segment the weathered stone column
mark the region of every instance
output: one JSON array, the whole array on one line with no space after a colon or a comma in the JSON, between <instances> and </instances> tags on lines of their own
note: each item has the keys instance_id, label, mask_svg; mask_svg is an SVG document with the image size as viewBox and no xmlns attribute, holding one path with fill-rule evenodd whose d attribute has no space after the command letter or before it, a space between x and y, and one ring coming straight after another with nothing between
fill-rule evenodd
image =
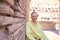
<instances>
[{"instance_id":1,"label":"weathered stone column","mask_svg":"<svg viewBox=\"0 0 60 40\"><path fill-rule=\"evenodd\" d=\"M27 0L0 0L0 32L1 36L0 34L0 40L25 40L25 34L26 20L26 13L29 12L25 9L27 8L26 1L29 1Z\"/></svg>"},{"instance_id":2,"label":"weathered stone column","mask_svg":"<svg viewBox=\"0 0 60 40\"><path fill-rule=\"evenodd\" d=\"M30 4L31 0L27 0L29 1L26 0L26 20L28 21L29 19L30 8Z\"/></svg>"}]
</instances>

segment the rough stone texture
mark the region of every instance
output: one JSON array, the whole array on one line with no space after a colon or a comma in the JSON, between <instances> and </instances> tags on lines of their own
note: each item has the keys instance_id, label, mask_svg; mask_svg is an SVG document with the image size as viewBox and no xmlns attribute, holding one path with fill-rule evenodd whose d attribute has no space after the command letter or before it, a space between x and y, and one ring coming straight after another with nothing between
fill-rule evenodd
<instances>
[{"instance_id":1,"label":"rough stone texture","mask_svg":"<svg viewBox=\"0 0 60 40\"><path fill-rule=\"evenodd\" d=\"M55 30L55 24L57 23L50 21L46 22L48 21L41 21L40 24L41 24L43 29L48 30Z\"/></svg>"},{"instance_id":2,"label":"rough stone texture","mask_svg":"<svg viewBox=\"0 0 60 40\"><path fill-rule=\"evenodd\" d=\"M27 0L0 0L0 32L1 36L0 34L0 40L25 40L25 31L26 17L26 7L25 9L26 6L25 1Z\"/></svg>"},{"instance_id":3,"label":"rough stone texture","mask_svg":"<svg viewBox=\"0 0 60 40\"><path fill-rule=\"evenodd\" d=\"M2 26L10 24L12 24L14 20L15 19L11 17L1 16L0 17L0 22L2 25Z\"/></svg>"},{"instance_id":4,"label":"rough stone texture","mask_svg":"<svg viewBox=\"0 0 60 40\"><path fill-rule=\"evenodd\" d=\"M16 18L4 16L0 16L0 26L4 26L10 24L8 25L16 23L14 24L16 24L20 22L20 23L25 21L21 21L24 19L22 18Z\"/></svg>"},{"instance_id":5,"label":"rough stone texture","mask_svg":"<svg viewBox=\"0 0 60 40\"><path fill-rule=\"evenodd\" d=\"M6 0L9 4L14 5L14 0Z\"/></svg>"},{"instance_id":6,"label":"rough stone texture","mask_svg":"<svg viewBox=\"0 0 60 40\"><path fill-rule=\"evenodd\" d=\"M25 18L25 14L24 16L23 13L17 12L15 12L14 16L18 17L22 17Z\"/></svg>"},{"instance_id":7,"label":"rough stone texture","mask_svg":"<svg viewBox=\"0 0 60 40\"><path fill-rule=\"evenodd\" d=\"M3 15L13 15L14 14L14 10L5 4L0 2L0 14Z\"/></svg>"}]
</instances>

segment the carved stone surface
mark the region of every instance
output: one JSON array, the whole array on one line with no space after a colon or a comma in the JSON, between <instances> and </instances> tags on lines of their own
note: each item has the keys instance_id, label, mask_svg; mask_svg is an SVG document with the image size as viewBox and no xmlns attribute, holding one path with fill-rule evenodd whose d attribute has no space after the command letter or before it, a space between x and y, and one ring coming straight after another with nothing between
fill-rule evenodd
<instances>
[{"instance_id":1,"label":"carved stone surface","mask_svg":"<svg viewBox=\"0 0 60 40\"><path fill-rule=\"evenodd\" d=\"M25 18L25 15L24 14L19 12L15 12L14 16L18 17L22 17Z\"/></svg>"},{"instance_id":2,"label":"carved stone surface","mask_svg":"<svg viewBox=\"0 0 60 40\"><path fill-rule=\"evenodd\" d=\"M5 4L0 2L0 14L3 15L13 15L14 14L14 10Z\"/></svg>"},{"instance_id":3,"label":"carved stone surface","mask_svg":"<svg viewBox=\"0 0 60 40\"><path fill-rule=\"evenodd\" d=\"M6 1L2 0L4 1L0 1L1 2L0 5L1 3L0 8L0 32L1 36L0 34L0 40L25 40L25 31L26 17L26 12L25 5L26 7L25 2L27 0L4 0ZM8 4L7 5L7 3L8 3ZM10 5L10 6L9 7L9 5Z\"/></svg>"},{"instance_id":4,"label":"carved stone surface","mask_svg":"<svg viewBox=\"0 0 60 40\"><path fill-rule=\"evenodd\" d=\"M5 0L12 5L14 5L14 0Z\"/></svg>"}]
</instances>

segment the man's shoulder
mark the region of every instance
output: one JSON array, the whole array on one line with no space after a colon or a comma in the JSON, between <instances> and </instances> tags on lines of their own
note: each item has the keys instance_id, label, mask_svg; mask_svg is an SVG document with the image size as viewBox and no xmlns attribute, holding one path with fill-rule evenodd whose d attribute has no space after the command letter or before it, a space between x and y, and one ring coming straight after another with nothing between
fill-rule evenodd
<instances>
[{"instance_id":1,"label":"man's shoulder","mask_svg":"<svg viewBox=\"0 0 60 40\"><path fill-rule=\"evenodd\" d=\"M41 26L42 24L39 22L36 23Z\"/></svg>"}]
</instances>

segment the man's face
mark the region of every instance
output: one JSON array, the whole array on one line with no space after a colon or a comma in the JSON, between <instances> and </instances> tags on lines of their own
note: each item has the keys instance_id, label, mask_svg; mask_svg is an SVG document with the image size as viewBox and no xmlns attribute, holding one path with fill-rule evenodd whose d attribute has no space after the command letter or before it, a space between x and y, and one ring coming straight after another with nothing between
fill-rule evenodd
<instances>
[{"instance_id":1,"label":"man's face","mask_svg":"<svg viewBox=\"0 0 60 40\"><path fill-rule=\"evenodd\" d=\"M32 21L36 21L38 17L38 14L36 13L34 13L31 15Z\"/></svg>"}]
</instances>

